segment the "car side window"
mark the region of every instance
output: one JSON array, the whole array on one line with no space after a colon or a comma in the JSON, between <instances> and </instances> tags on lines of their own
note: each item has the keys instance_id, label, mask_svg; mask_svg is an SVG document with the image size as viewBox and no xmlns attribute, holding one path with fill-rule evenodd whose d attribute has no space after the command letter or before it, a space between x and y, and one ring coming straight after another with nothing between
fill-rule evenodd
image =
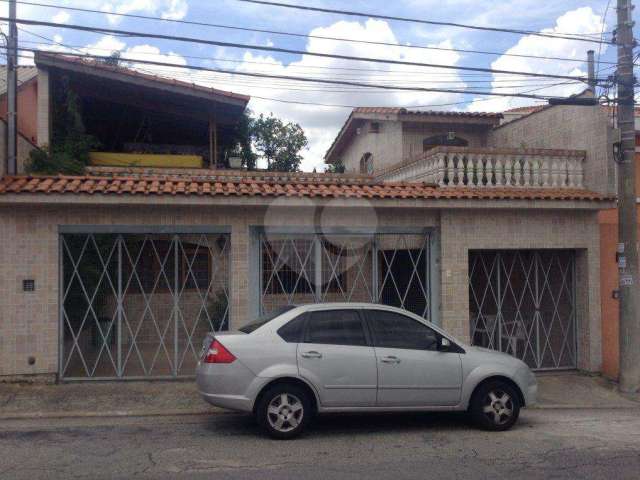
<instances>
[{"instance_id":1,"label":"car side window","mask_svg":"<svg viewBox=\"0 0 640 480\"><path fill-rule=\"evenodd\" d=\"M438 335L435 331L423 324L407 316L383 310L367 310L367 316L374 338L374 346L384 348L391 348L425 350L437 350L438 344Z\"/></svg>"},{"instance_id":2,"label":"car side window","mask_svg":"<svg viewBox=\"0 0 640 480\"><path fill-rule=\"evenodd\" d=\"M291 343L298 343L302 341L304 330L306 314L303 314L296 317L288 322L277 330L278 335L286 342Z\"/></svg>"},{"instance_id":3,"label":"car side window","mask_svg":"<svg viewBox=\"0 0 640 480\"><path fill-rule=\"evenodd\" d=\"M305 342L310 343L338 345L367 346L367 342L362 321L359 314L356 310L327 310L308 313L308 318Z\"/></svg>"}]
</instances>

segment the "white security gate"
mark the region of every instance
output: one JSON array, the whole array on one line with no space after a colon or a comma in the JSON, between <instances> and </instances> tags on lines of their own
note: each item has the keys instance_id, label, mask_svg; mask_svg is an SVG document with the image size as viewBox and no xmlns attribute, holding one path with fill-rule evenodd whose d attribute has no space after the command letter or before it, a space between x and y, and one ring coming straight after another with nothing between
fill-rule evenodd
<instances>
[{"instance_id":1,"label":"white security gate","mask_svg":"<svg viewBox=\"0 0 640 480\"><path fill-rule=\"evenodd\" d=\"M564 369L576 367L575 267L575 256L573 251L557 250L507 250L503 251L474 251L469 254L470 329L472 343L508 353L521 359L534 369Z\"/></svg>"},{"instance_id":2,"label":"white security gate","mask_svg":"<svg viewBox=\"0 0 640 480\"><path fill-rule=\"evenodd\" d=\"M423 233L387 233L365 234L350 233L326 235L314 233L306 234L261 234L259 238L260 252L260 312L268 312L283 305L303 303L328 302L372 302L401 307L430 319L431 313L429 274L430 259L429 234Z\"/></svg>"},{"instance_id":3,"label":"white security gate","mask_svg":"<svg viewBox=\"0 0 640 480\"><path fill-rule=\"evenodd\" d=\"M227 329L229 314L229 258L230 242L228 233L146 233L142 234L98 233L63 233L60 237L62 267L60 301L61 333L60 376L64 379L108 378L161 378L193 375L203 338L208 331Z\"/></svg>"}]
</instances>

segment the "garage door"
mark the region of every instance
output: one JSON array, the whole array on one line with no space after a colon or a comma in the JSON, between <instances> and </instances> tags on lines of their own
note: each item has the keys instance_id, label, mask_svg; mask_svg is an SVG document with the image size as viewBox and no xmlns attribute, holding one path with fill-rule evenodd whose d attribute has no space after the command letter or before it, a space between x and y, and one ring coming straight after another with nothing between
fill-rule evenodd
<instances>
[{"instance_id":1,"label":"garage door","mask_svg":"<svg viewBox=\"0 0 640 480\"><path fill-rule=\"evenodd\" d=\"M60 374L63 379L110 378L170 378L193 375L202 340L208 331L227 329L229 316L229 260L230 242L228 233L166 233L158 234L84 233L70 233L60 235L62 278L60 306L61 327Z\"/></svg>"},{"instance_id":2,"label":"garage door","mask_svg":"<svg viewBox=\"0 0 640 480\"><path fill-rule=\"evenodd\" d=\"M470 333L473 344L506 352L523 360L531 367L539 370L576 368L575 269L575 255L573 251L563 250L506 250L502 251L472 251L469 255L469 271Z\"/></svg>"}]
</instances>

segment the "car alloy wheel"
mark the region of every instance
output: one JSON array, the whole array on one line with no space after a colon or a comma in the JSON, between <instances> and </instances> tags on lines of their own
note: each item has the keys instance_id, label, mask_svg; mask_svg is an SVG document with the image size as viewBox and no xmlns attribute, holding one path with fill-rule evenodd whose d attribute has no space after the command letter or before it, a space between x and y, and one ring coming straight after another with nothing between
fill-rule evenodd
<instances>
[{"instance_id":1,"label":"car alloy wheel","mask_svg":"<svg viewBox=\"0 0 640 480\"><path fill-rule=\"evenodd\" d=\"M301 400L291 393L281 393L273 398L268 405L267 414L267 419L271 427L275 430L282 433L286 433L296 429L302 422L304 415L304 406Z\"/></svg>"},{"instance_id":2,"label":"car alloy wheel","mask_svg":"<svg viewBox=\"0 0 640 480\"><path fill-rule=\"evenodd\" d=\"M509 394L499 389L495 389L490 391L489 391L484 400L483 412L488 419L498 426L501 426L507 424L513 415L514 409L513 400Z\"/></svg>"},{"instance_id":3,"label":"car alloy wheel","mask_svg":"<svg viewBox=\"0 0 640 480\"><path fill-rule=\"evenodd\" d=\"M518 419L521 406L520 400L517 392L513 386L501 380L487 381L476 388L470 402L469 410L474 422L480 427L487 430L498 431L508 430L515 424Z\"/></svg>"}]
</instances>

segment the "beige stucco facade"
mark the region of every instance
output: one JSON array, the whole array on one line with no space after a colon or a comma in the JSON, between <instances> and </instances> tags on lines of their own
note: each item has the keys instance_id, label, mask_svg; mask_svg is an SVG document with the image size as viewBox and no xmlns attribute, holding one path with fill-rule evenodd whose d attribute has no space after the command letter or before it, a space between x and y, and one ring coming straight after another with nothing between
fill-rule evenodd
<instances>
[{"instance_id":1,"label":"beige stucco facade","mask_svg":"<svg viewBox=\"0 0 640 480\"><path fill-rule=\"evenodd\" d=\"M285 198L274 200L252 197L205 199L193 197L152 199L148 197L65 195L5 195L0 200L0 350L0 376L32 374L55 375L59 370L60 227L73 225L125 227L163 226L167 232L174 226L226 226L231 233L230 282L231 329L239 327L255 315L257 288L252 273L257 268L252 227L286 227L293 231L313 226L313 219L320 219L321 228L370 228L378 231L426 228L434 238L432 257L434 264L431 299L435 309L434 320L460 339L469 341L469 251L476 249L575 249L577 254L577 284L578 368L597 372L601 367L599 289L599 246L596 204L582 202L506 200L501 201L437 200L378 200ZM22 283L26 278L35 280L35 292L23 292Z\"/></svg>"}]
</instances>

